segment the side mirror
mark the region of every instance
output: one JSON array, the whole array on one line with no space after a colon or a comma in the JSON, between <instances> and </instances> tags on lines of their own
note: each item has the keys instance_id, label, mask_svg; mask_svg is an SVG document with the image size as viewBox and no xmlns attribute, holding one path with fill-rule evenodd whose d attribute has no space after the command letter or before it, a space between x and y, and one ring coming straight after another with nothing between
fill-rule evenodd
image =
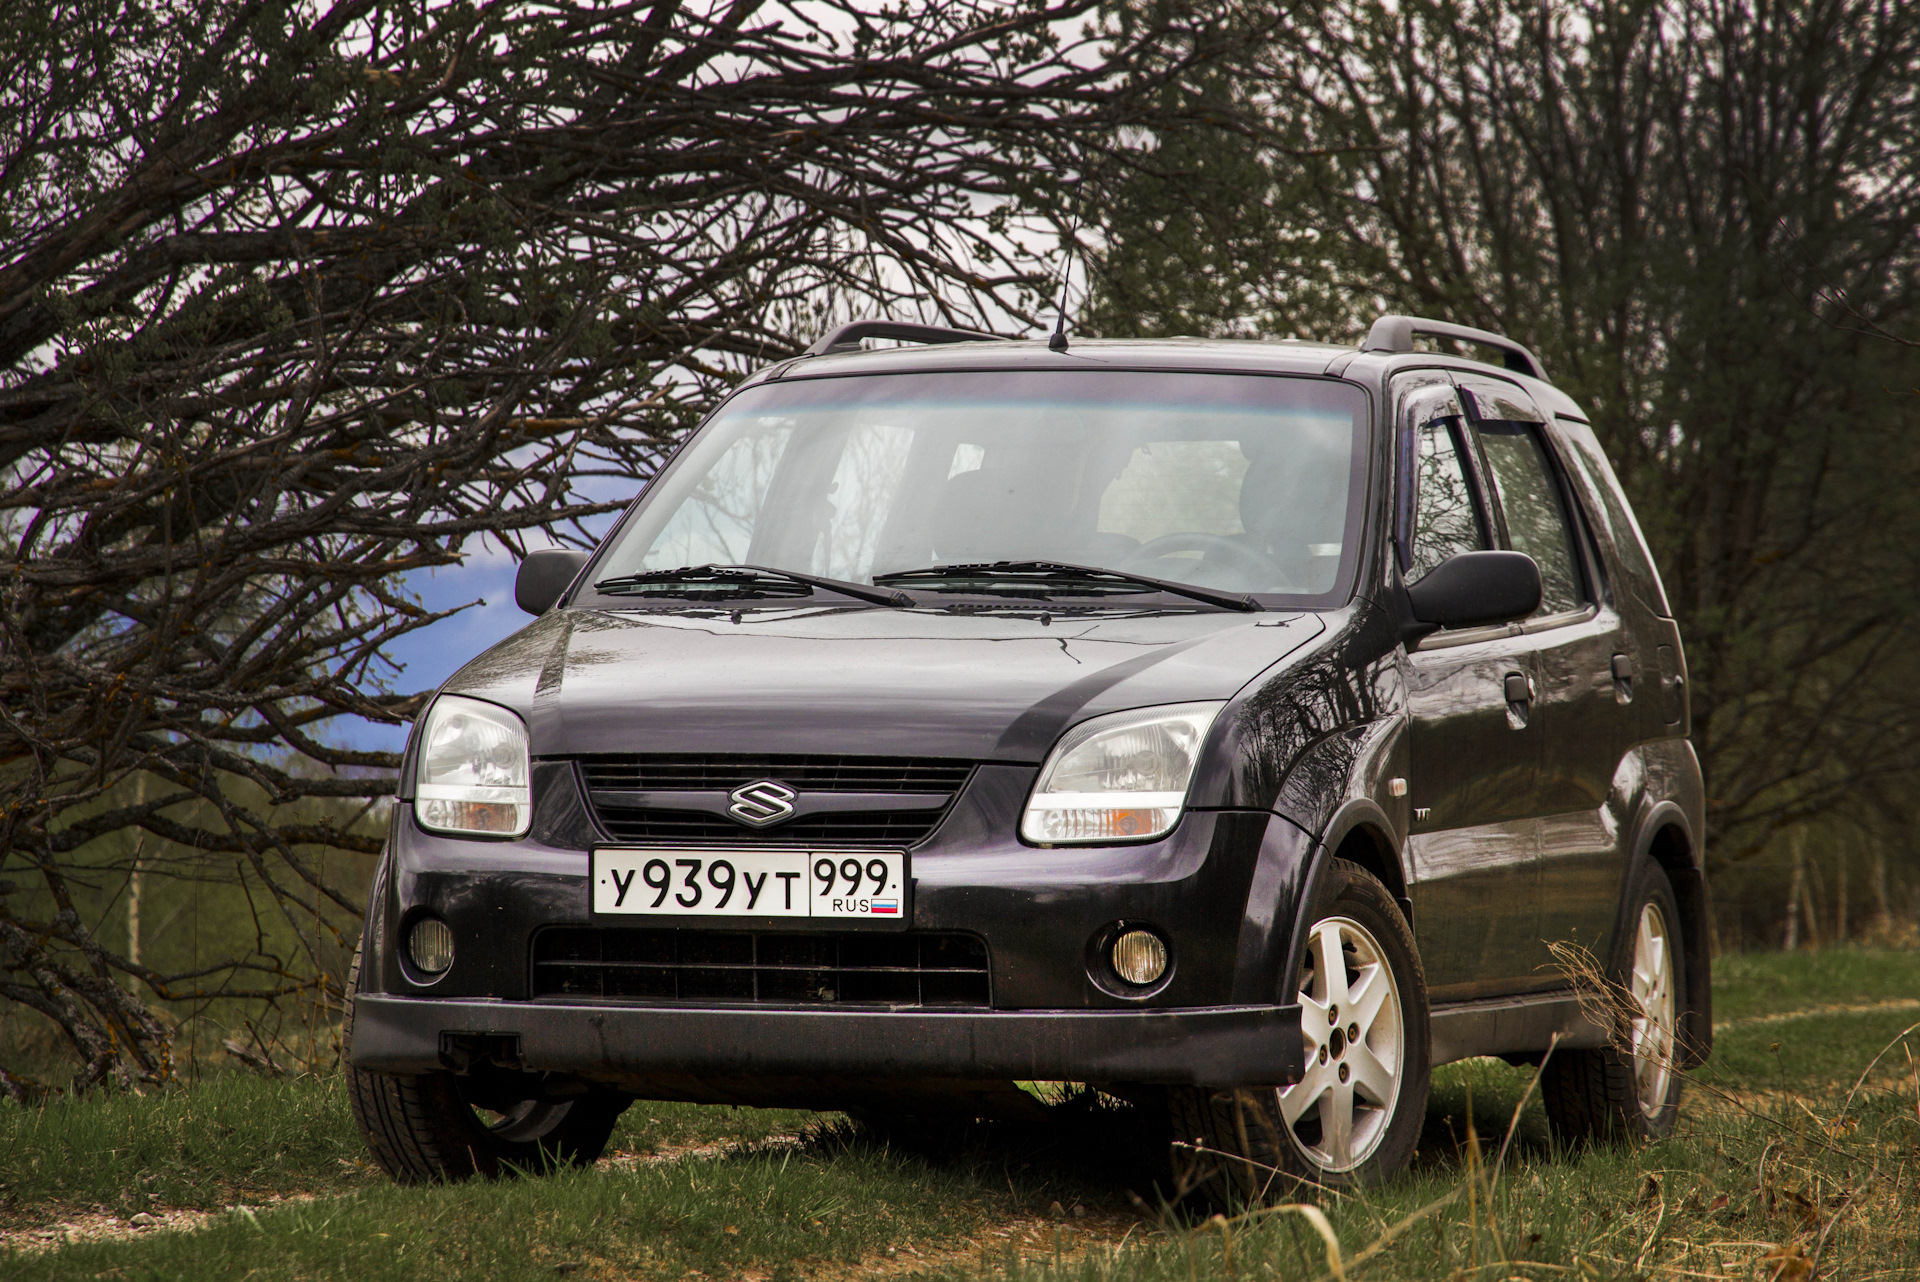
<instances>
[{"instance_id":1,"label":"side mirror","mask_svg":"<svg viewBox=\"0 0 1920 1282\"><path fill-rule=\"evenodd\" d=\"M515 584L515 601L519 608L532 615L540 615L552 608L588 560L589 553L567 549L544 549L531 552L521 562Z\"/></svg>"},{"instance_id":2,"label":"side mirror","mask_svg":"<svg viewBox=\"0 0 1920 1282\"><path fill-rule=\"evenodd\" d=\"M1414 622L1407 630L1409 640L1416 640L1442 628L1468 628L1509 622L1529 616L1541 605L1542 587L1538 567L1530 556L1512 551L1461 552L1447 559L1406 590Z\"/></svg>"}]
</instances>

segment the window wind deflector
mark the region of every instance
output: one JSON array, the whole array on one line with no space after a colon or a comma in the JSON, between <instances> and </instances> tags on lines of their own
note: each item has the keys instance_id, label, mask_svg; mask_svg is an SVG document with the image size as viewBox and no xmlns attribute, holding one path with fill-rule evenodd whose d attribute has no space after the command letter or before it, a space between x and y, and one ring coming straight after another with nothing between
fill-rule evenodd
<instances>
[{"instance_id":1,"label":"window wind deflector","mask_svg":"<svg viewBox=\"0 0 1920 1282\"><path fill-rule=\"evenodd\" d=\"M750 565L713 565L709 564L621 575L595 582L595 591L610 595L626 594L724 598L775 595L809 595L813 588L820 588L871 603L891 607L911 607L915 601L901 590L876 587L793 571Z\"/></svg>"},{"instance_id":2,"label":"window wind deflector","mask_svg":"<svg viewBox=\"0 0 1920 1282\"><path fill-rule=\"evenodd\" d=\"M1264 608L1249 595L1219 591L1134 573L1049 561L1001 561L989 563L953 564L875 575L875 584L898 584L931 590L963 591L993 594L995 581L1007 581L1016 591L1002 594L1023 594L1034 585L1064 589L1068 584L1101 593L1158 590L1234 611L1258 612Z\"/></svg>"}]
</instances>

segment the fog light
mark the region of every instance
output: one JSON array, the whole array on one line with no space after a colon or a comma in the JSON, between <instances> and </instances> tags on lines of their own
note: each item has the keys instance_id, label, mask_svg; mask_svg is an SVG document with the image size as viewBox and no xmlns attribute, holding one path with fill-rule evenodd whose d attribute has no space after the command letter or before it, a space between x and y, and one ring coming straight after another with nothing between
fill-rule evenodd
<instances>
[{"instance_id":1,"label":"fog light","mask_svg":"<svg viewBox=\"0 0 1920 1282\"><path fill-rule=\"evenodd\" d=\"M451 966L454 954L453 936L447 924L436 918L426 918L416 923L409 933L407 947L409 959L418 970L435 976L444 972Z\"/></svg>"},{"instance_id":2,"label":"fog light","mask_svg":"<svg viewBox=\"0 0 1920 1282\"><path fill-rule=\"evenodd\" d=\"M1114 941L1111 951L1111 960L1115 973L1128 983L1143 986L1157 982L1166 973L1169 957L1166 944L1156 935L1148 931L1135 929L1124 932Z\"/></svg>"}]
</instances>

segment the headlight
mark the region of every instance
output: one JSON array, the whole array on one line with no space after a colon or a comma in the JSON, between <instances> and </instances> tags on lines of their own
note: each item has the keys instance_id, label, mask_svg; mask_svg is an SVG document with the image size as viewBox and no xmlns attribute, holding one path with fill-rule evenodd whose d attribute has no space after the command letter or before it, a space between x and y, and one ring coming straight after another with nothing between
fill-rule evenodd
<instances>
[{"instance_id":1,"label":"headlight","mask_svg":"<svg viewBox=\"0 0 1920 1282\"><path fill-rule=\"evenodd\" d=\"M1020 831L1025 840L1044 845L1109 843L1158 837L1171 829L1179 817L1202 742L1222 703L1206 702L1137 709L1090 719L1066 733L1051 752L1027 805Z\"/></svg>"},{"instance_id":2,"label":"headlight","mask_svg":"<svg viewBox=\"0 0 1920 1282\"><path fill-rule=\"evenodd\" d=\"M421 732L415 791L415 813L422 827L443 833L517 837L525 834L530 824L529 751L526 728L517 715L493 704L457 696L442 696L433 703Z\"/></svg>"}]
</instances>

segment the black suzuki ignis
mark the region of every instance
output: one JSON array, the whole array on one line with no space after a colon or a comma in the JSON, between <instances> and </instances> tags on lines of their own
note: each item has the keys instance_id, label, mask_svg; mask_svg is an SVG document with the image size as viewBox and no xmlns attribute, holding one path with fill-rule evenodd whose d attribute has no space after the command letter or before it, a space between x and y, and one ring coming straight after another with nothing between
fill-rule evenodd
<instances>
[{"instance_id":1,"label":"black suzuki ignis","mask_svg":"<svg viewBox=\"0 0 1920 1282\"><path fill-rule=\"evenodd\" d=\"M1019 1082L1082 1082L1149 1112L1244 1191L1276 1170L1331 1185L1389 1178L1411 1159L1434 1065L1477 1055L1540 1063L1547 1116L1561 1136L1659 1135L1674 1125L1683 1070L1706 1055L1710 1034L1702 777L1690 742L1682 642L1635 519L1586 418L1525 348L1489 332L1390 315L1356 348L1253 341L1031 342L880 321L856 322L746 380L714 409L592 553L535 552L521 565L516 599L538 619L448 679L416 723L356 965L349 1040L354 1111L377 1160L398 1179L428 1180L594 1159L633 1098L845 1109L876 1118L1009 1113L1034 1104ZM1500 365L1415 349L1419 333L1491 348ZM868 336L917 344L862 351Z\"/></svg>"}]
</instances>

